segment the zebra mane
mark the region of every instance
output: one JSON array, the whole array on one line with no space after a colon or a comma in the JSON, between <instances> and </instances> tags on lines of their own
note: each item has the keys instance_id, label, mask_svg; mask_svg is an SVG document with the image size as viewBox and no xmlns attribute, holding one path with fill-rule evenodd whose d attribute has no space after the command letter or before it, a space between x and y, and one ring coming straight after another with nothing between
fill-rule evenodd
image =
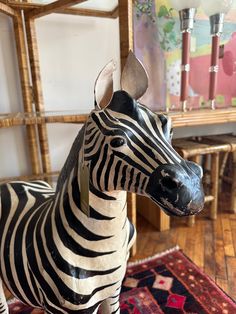
<instances>
[{"instance_id":1,"label":"zebra mane","mask_svg":"<svg viewBox=\"0 0 236 314\"><path fill-rule=\"evenodd\" d=\"M80 150L83 144L84 133L85 131L85 126L83 126L76 137L73 143L69 153L63 167L62 168L58 178L57 186L56 191L57 192L62 189L62 187L69 174L70 174L72 170L78 162L78 158Z\"/></svg>"}]
</instances>

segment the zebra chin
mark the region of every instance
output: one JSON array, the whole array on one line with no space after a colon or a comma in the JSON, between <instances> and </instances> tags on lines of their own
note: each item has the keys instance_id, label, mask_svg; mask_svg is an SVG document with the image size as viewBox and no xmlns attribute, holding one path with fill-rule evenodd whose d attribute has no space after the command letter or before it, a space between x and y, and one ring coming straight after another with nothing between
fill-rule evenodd
<instances>
[{"instance_id":1,"label":"zebra chin","mask_svg":"<svg viewBox=\"0 0 236 314\"><path fill-rule=\"evenodd\" d=\"M150 177L146 190L146 195L154 202L161 207L166 214L172 216L188 216L197 214L204 208L204 196L202 184L200 167L195 164L188 164L186 161L183 165L175 164L167 164L159 166Z\"/></svg>"},{"instance_id":2,"label":"zebra chin","mask_svg":"<svg viewBox=\"0 0 236 314\"><path fill-rule=\"evenodd\" d=\"M161 203L161 202L156 200L152 197L151 196L151 200L155 203L169 216L176 216L180 217L187 216L195 215L202 211L202 210L204 206L197 206L197 208L193 209L189 208L188 206L184 208L185 207L180 208L180 209L176 207L167 201L166 200ZM167 205L164 205L168 203L168 207Z\"/></svg>"}]
</instances>

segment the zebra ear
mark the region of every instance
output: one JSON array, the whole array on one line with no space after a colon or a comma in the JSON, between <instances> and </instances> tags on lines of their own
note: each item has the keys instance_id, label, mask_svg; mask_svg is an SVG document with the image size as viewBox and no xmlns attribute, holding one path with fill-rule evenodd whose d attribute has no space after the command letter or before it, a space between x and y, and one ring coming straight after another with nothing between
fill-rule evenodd
<instances>
[{"instance_id":1,"label":"zebra ear","mask_svg":"<svg viewBox=\"0 0 236 314\"><path fill-rule=\"evenodd\" d=\"M99 74L95 82L94 94L95 96L95 104L96 108L101 109L105 108L109 103L113 95L113 72L115 71L116 67L116 63L112 60L105 66Z\"/></svg>"},{"instance_id":2,"label":"zebra ear","mask_svg":"<svg viewBox=\"0 0 236 314\"><path fill-rule=\"evenodd\" d=\"M123 70L121 77L121 89L127 92L130 96L136 100L143 96L146 91L148 87L148 76L146 71L143 65L142 64L136 57L132 51L130 51Z\"/></svg>"}]
</instances>

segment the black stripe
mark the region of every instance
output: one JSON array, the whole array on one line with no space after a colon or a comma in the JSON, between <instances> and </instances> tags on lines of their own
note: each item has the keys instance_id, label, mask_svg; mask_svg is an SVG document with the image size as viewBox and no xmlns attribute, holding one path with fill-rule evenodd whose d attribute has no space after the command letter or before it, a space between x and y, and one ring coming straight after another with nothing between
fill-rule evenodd
<instances>
[{"instance_id":1,"label":"black stripe","mask_svg":"<svg viewBox=\"0 0 236 314\"><path fill-rule=\"evenodd\" d=\"M166 153L170 153L166 150L164 145L162 143L158 142L158 138L160 138L164 139L163 135L161 135L159 131L157 134L157 137L154 139L156 143L150 140L150 138L142 132L142 129L137 127L136 125L129 121L128 120L120 119L120 122L128 126L142 137L143 141L143 143L147 143L147 144L155 149L162 157L166 162L167 160L167 158L163 152L164 150ZM133 134L132 136L132 140L136 142L137 141L139 141L136 139L134 140ZM137 144L137 145L141 147L140 144ZM144 151L146 150L144 149L143 149ZM170 154L166 154L168 155ZM152 137L153 139L153 136Z\"/></svg>"},{"instance_id":2,"label":"black stripe","mask_svg":"<svg viewBox=\"0 0 236 314\"><path fill-rule=\"evenodd\" d=\"M90 206L89 209L90 207L89 214L90 212L90 217L97 220L103 220L107 221L112 220L116 217L112 217L106 216L100 213Z\"/></svg>"},{"instance_id":3,"label":"black stripe","mask_svg":"<svg viewBox=\"0 0 236 314\"><path fill-rule=\"evenodd\" d=\"M122 189L123 188L124 188L126 180L127 175L126 177L126 171L128 167L129 166L125 165L122 170L122 175L120 183Z\"/></svg>"},{"instance_id":4,"label":"black stripe","mask_svg":"<svg viewBox=\"0 0 236 314\"><path fill-rule=\"evenodd\" d=\"M63 208L64 214L66 218L66 222L67 222L69 227L74 230L77 234L87 240L91 241L95 241L104 240L110 238L110 237L101 236L94 233L84 226L81 221L78 220L71 209L70 203L69 200L69 196L67 192L66 194L62 195L63 199ZM60 225L61 223L61 219L62 218L56 217L60 219ZM60 231L60 229L58 226L58 230Z\"/></svg>"},{"instance_id":5,"label":"black stripe","mask_svg":"<svg viewBox=\"0 0 236 314\"><path fill-rule=\"evenodd\" d=\"M130 190L133 180L134 172L134 168L132 168L130 172L130 177L128 185L128 190Z\"/></svg>"},{"instance_id":6,"label":"black stripe","mask_svg":"<svg viewBox=\"0 0 236 314\"><path fill-rule=\"evenodd\" d=\"M148 176L150 175L150 173L147 169L143 168L140 164L137 163L132 159L128 156L123 153L118 151L114 151L114 154L119 157L119 158L125 160L128 164L132 165L135 168L139 170L143 173Z\"/></svg>"},{"instance_id":7,"label":"black stripe","mask_svg":"<svg viewBox=\"0 0 236 314\"><path fill-rule=\"evenodd\" d=\"M145 184L147 180L147 178L146 176L143 180L141 187L141 192L144 188Z\"/></svg>"},{"instance_id":8,"label":"black stripe","mask_svg":"<svg viewBox=\"0 0 236 314\"><path fill-rule=\"evenodd\" d=\"M94 144L92 145L91 146L91 147L86 148L86 147L85 145L85 150L84 151L86 155L91 153L92 152L94 148L97 143L100 136L100 134L98 134L94 140ZM88 142L89 145L91 142Z\"/></svg>"},{"instance_id":9,"label":"black stripe","mask_svg":"<svg viewBox=\"0 0 236 314\"><path fill-rule=\"evenodd\" d=\"M108 156L107 157L108 148L108 144L105 144L103 151L103 155L99 157L101 158L101 160L100 164L98 168L96 176L97 180L97 183L100 190L102 190L101 181L103 181L102 174L102 172L106 163Z\"/></svg>"},{"instance_id":10,"label":"black stripe","mask_svg":"<svg viewBox=\"0 0 236 314\"><path fill-rule=\"evenodd\" d=\"M30 270L33 270L34 275L43 291L47 294L48 299L54 304L58 306L60 306L56 295L50 285L47 281L42 273L41 274L42 270L38 268L38 261L36 257L35 250L36 249L34 249L26 251ZM26 237L26 246L31 246L32 240L32 234L36 231L39 235L40 231L41 225L46 213L43 211L39 212L41 213L36 213L31 219ZM40 251L40 256L39 258L43 260L44 259L46 260L44 256L43 256ZM40 238L40 242L42 242L41 240Z\"/></svg>"},{"instance_id":11,"label":"black stripe","mask_svg":"<svg viewBox=\"0 0 236 314\"><path fill-rule=\"evenodd\" d=\"M153 115L153 113L151 112L146 108L142 106L142 107L139 108L144 111L145 111L148 116L150 122L154 130L158 135L165 143L165 145L162 144L163 148L163 149L170 158L171 160L173 155L174 157L179 159L180 157L177 152L176 152L168 141L164 136L160 134L160 131L157 126L157 120L155 119L159 119L159 120L161 119ZM148 126L147 129L148 130L149 130ZM161 121L160 122L161 124Z\"/></svg>"},{"instance_id":12,"label":"black stripe","mask_svg":"<svg viewBox=\"0 0 236 314\"><path fill-rule=\"evenodd\" d=\"M105 113L109 119L115 122L119 121L117 119L117 118L114 117L109 114L108 110L104 110Z\"/></svg>"},{"instance_id":13,"label":"black stripe","mask_svg":"<svg viewBox=\"0 0 236 314\"><path fill-rule=\"evenodd\" d=\"M37 243L39 248L41 261L43 266L46 271L50 276L53 279L54 283L60 292L61 296L66 300L72 303L77 305L82 304L86 304L94 294L108 287L112 286L116 284L115 282L108 285L98 287L94 289L90 295L85 295L79 294L69 288L60 277L56 272L55 270L49 262L47 258L46 253L43 246L42 239L40 233L40 229L39 225L42 225L42 216L40 219L40 223L37 227ZM44 232L46 238L47 244L51 241L53 242L51 219L50 215L47 215L46 220ZM43 289L45 292L48 298L47 290ZM53 303L58 306L58 303L59 302ZM63 308L64 307L60 306L59 307ZM73 281L73 276L72 279Z\"/></svg>"},{"instance_id":14,"label":"black stripe","mask_svg":"<svg viewBox=\"0 0 236 314\"><path fill-rule=\"evenodd\" d=\"M107 167L105 174L105 179L104 177L105 185L105 190L108 191L109 179L111 168L113 164L114 160L114 155L113 153L110 157Z\"/></svg>"},{"instance_id":15,"label":"black stripe","mask_svg":"<svg viewBox=\"0 0 236 314\"><path fill-rule=\"evenodd\" d=\"M19 220L19 217L26 205L28 199L25 192L24 185L22 184L16 183L11 185L12 189L14 190L20 200L14 214L11 219L7 232L6 239L4 245L4 258L6 270L7 277L11 287L17 297L24 302L26 302L16 286L14 277L12 272L11 265L9 257L10 257L11 240L15 226ZM33 304L37 304L35 299L28 284L26 276L24 271L22 259L22 254L21 250L22 246L22 233L24 229L24 225L20 225L16 234L14 246L14 255L13 257L14 261L14 265L20 282L24 283L23 289L27 297ZM23 219L23 223L25 224L29 215L29 211Z\"/></svg>"},{"instance_id":16,"label":"black stripe","mask_svg":"<svg viewBox=\"0 0 236 314\"><path fill-rule=\"evenodd\" d=\"M143 133L143 129L149 133L149 128L147 127L143 117L140 114L138 122L140 125L139 129L134 123L133 123L128 120L123 119L119 119L120 122L124 124L124 125L119 124L119 125L111 123L103 113L100 113L99 116L107 126L113 129L114 130L108 130L104 127L101 124L98 118L96 116L96 123L98 123L100 128L104 135L113 135L119 131L120 135L126 136L124 135L128 132L129 136L129 138L132 138L132 141L136 143L142 150L146 152L148 156L154 159L155 159L155 156L151 149L145 146L145 143L152 147L161 155L163 159L167 161L166 157L165 156L162 151L163 150L167 152L168 153L163 144L159 143L154 143L150 139L150 138ZM157 135L154 140L158 142L158 137L164 139L165 142L165 140L163 136L158 129L156 129ZM141 135L145 142L141 142L131 130L132 130L136 131L136 133ZM130 130L129 130L124 126L128 126L132 129ZM153 134L151 132L151 138L153 138ZM134 148L131 149L134 150Z\"/></svg>"},{"instance_id":17,"label":"black stripe","mask_svg":"<svg viewBox=\"0 0 236 314\"><path fill-rule=\"evenodd\" d=\"M90 270L79 267L76 267L72 265L69 261L64 259L61 255L57 248L57 246L53 240L54 239L47 237L46 238L47 247L49 251L50 253L51 251L51 256L58 269L72 277L79 279L84 279L96 276L98 276L110 274L114 272L118 269L121 267L119 266L117 267L112 269L96 271L97 270ZM50 229L49 233L51 237L52 236L52 232Z\"/></svg>"},{"instance_id":18,"label":"black stripe","mask_svg":"<svg viewBox=\"0 0 236 314\"><path fill-rule=\"evenodd\" d=\"M116 198L112 196L110 196L98 190L91 184L90 185L90 192L91 192L98 197L105 200L116 200Z\"/></svg>"},{"instance_id":19,"label":"black stripe","mask_svg":"<svg viewBox=\"0 0 236 314\"><path fill-rule=\"evenodd\" d=\"M135 186L135 192L136 194L140 183L140 179L141 173L138 173L137 177L136 175L136 180L135 184L134 188Z\"/></svg>"},{"instance_id":20,"label":"black stripe","mask_svg":"<svg viewBox=\"0 0 236 314\"><path fill-rule=\"evenodd\" d=\"M115 169L114 184L114 188L116 191L117 186L119 171L122 163L121 160L119 160L116 165Z\"/></svg>"}]
</instances>

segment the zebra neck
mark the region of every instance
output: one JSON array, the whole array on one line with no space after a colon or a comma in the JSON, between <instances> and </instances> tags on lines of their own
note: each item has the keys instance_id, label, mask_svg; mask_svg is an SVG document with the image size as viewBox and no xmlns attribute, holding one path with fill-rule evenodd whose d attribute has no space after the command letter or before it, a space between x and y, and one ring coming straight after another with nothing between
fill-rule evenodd
<instances>
[{"instance_id":1,"label":"zebra neck","mask_svg":"<svg viewBox=\"0 0 236 314\"><path fill-rule=\"evenodd\" d=\"M91 186L89 193L89 214L87 215L81 210L80 199L80 194L78 176L72 174L76 171L72 171L70 178L65 182L61 191L56 196L56 204L55 209L56 213L55 217L58 222L63 223L65 229L77 229L76 225L82 224L91 231L97 234L101 234L101 227L105 225L106 231L103 231L108 235L112 235L121 233L121 230L125 223L127 218L126 192L122 191L107 192L105 193L98 191ZM80 232L79 228L77 232Z\"/></svg>"},{"instance_id":2,"label":"zebra neck","mask_svg":"<svg viewBox=\"0 0 236 314\"><path fill-rule=\"evenodd\" d=\"M101 215L105 217L112 218L116 218L124 215L124 212L126 215L126 192L122 191L116 191L103 193L103 197L96 195L92 192L90 191L89 195L89 199L91 215L93 215L94 210L95 211Z\"/></svg>"}]
</instances>

